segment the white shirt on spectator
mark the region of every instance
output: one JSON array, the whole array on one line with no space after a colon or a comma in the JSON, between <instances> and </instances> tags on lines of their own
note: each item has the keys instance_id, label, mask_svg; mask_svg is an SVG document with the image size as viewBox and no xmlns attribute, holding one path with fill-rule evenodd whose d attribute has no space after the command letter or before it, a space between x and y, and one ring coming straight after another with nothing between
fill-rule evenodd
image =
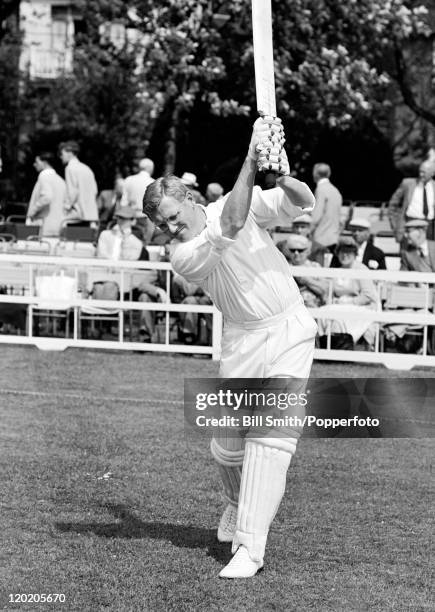
<instances>
[{"instance_id":1,"label":"white shirt on spectator","mask_svg":"<svg viewBox=\"0 0 435 612\"><path fill-rule=\"evenodd\" d=\"M121 206L129 206L142 212L142 207L143 197L147 188L154 180L147 171L141 170L136 174L126 177L123 188L123 192L121 200Z\"/></svg>"},{"instance_id":2,"label":"white shirt on spectator","mask_svg":"<svg viewBox=\"0 0 435 612\"><path fill-rule=\"evenodd\" d=\"M424 185L420 182L418 182L413 192L410 203L406 212L406 216L413 218L424 219L423 210L423 187L425 188L426 192L428 207L428 219L434 219L434 193L429 182Z\"/></svg>"},{"instance_id":3,"label":"white shirt on spectator","mask_svg":"<svg viewBox=\"0 0 435 612\"><path fill-rule=\"evenodd\" d=\"M183 276L187 281L197 284L208 294L227 320L238 323L259 320L283 313L293 305L303 303L297 284L290 273L287 261L275 246L266 228L279 225L288 227L294 218L301 215L301 208L292 203L279 187L264 191L256 185L253 189L251 207L245 224L234 239L222 236L220 219L224 206L229 194L203 208L207 219L205 229L193 239L185 243L177 242L171 246L170 260L175 271ZM310 212L315 205L313 196L313 207L303 209Z\"/></svg>"},{"instance_id":4,"label":"white shirt on spectator","mask_svg":"<svg viewBox=\"0 0 435 612\"><path fill-rule=\"evenodd\" d=\"M357 252L356 260L361 263L362 263L363 259L363 256L367 245L367 241L364 241L358 248L358 254Z\"/></svg>"}]
</instances>

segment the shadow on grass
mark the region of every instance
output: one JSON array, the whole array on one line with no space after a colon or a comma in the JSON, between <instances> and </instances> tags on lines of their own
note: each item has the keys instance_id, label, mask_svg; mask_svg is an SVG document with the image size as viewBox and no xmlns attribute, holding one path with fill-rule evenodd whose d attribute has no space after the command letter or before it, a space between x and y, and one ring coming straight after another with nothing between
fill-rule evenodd
<instances>
[{"instance_id":1,"label":"shadow on grass","mask_svg":"<svg viewBox=\"0 0 435 612\"><path fill-rule=\"evenodd\" d=\"M180 548L188 548L193 549L198 548L207 549L207 555L212 557L221 563L227 563L231 557L231 548L229 544L219 543L216 539L216 530L202 528L189 525L181 525L159 522L145 522L133 515L125 505L104 505L104 508L113 514L117 521L109 523L61 522L55 522L56 529L63 533L93 534L100 537L134 539L139 538L165 540Z\"/></svg>"}]
</instances>

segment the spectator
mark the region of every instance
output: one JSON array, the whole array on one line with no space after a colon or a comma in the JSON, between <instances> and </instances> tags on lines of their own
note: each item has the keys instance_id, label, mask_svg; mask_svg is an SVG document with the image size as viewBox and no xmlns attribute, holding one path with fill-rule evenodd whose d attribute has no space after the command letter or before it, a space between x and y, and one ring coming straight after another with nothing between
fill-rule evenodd
<instances>
[{"instance_id":1,"label":"spectator","mask_svg":"<svg viewBox=\"0 0 435 612\"><path fill-rule=\"evenodd\" d=\"M66 182L56 172L53 167L53 156L49 153L40 153L35 157L34 166L39 175L32 193L27 213L27 219L29 223L37 221L41 223L40 236L53 237L59 237L62 224L65 217L64 209L66 201Z\"/></svg>"},{"instance_id":2,"label":"spectator","mask_svg":"<svg viewBox=\"0 0 435 612\"><path fill-rule=\"evenodd\" d=\"M214 202L218 200L223 196L224 192L224 190L222 186L218 183L210 183L207 185L206 192L206 203L208 204Z\"/></svg>"},{"instance_id":3,"label":"spectator","mask_svg":"<svg viewBox=\"0 0 435 612\"><path fill-rule=\"evenodd\" d=\"M428 222L423 219L413 219L405 222L404 227L404 247L401 251L401 270L406 271L424 272L428 273L435 272L435 241L427 239ZM414 333L416 327L408 324L391 324L384 327L385 338L400 352L413 353L417 352L422 346L422 339ZM433 355L435 352L435 327L429 325L428 330L428 353ZM409 283L410 286L419 286L419 284Z\"/></svg>"},{"instance_id":4,"label":"spectator","mask_svg":"<svg viewBox=\"0 0 435 612\"><path fill-rule=\"evenodd\" d=\"M129 206L136 211L137 221L133 230L137 237L141 239L146 244L150 243L155 230L154 224L142 214L142 201L146 189L154 180L152 176L154 172L154 162L148 158L139 159L137 173L126 177L124 184L123 193L121 201L122 206Z\"/></svg>"},{"instance_id":5,"label":"spectator","mask_svg":"<svg viewBox=\"0 0 435 612\"><path fill-rule=\"evenodd\" d=\"M99 226L100 232L108 228L113 220L115 210L120 206L124 185L124 179L119 175L115 180L113 188L114 189L102 190L98 197L99 221L100 222Z\"/></svg>"},{"instance_id":6,"label":"spectator","mask_svg":"<svg viewBox=\"0 0 435 612\"><path fill-rule=\"evenodd\" d=\"M313 168L313 177L317 186L315 192L316 204L312 213L313 231L312 237L314 241L325 247L333 254L337 242L340 230L341 209L343 200L341 195L337 188L330 182L331 170L329 165L325 163L316 163Z\"/></svg>"},{"instance_id":7,"label":"spectator","mask_svg":"<svg viewBox=\"0 0 435 612\"><path fill-rule=\"evenodd\" d=\"M303 235L291 234L286 241L285 248L282 252L290 265L297 266L304 266L312 268L321 268L322 266L317 262L309 259L309 254L311 250L311 245L309 239ZM295 280L298 285L305 304L309 308L318 307L325 303L328 289L328 281L325 279L317 279L313 277L302 277L294 275Z\"/></svg>"},{"instance_id":8,"label":"spectator","mask_svg":"<svg viewBox=\"0 0 435 612\"><path fill-rule=\"evenodd\" d=\"M73 141L64 142L59 145L59 152L62 163L65 165L65 176L67 192L67 197L66 210L68 219L74 221L85 221L97 223L98 219L97 197L98 191L97 185L93 171L85 164L79 161L78 156L80 149L78 144Z\"/></svg>"},{"instance_id":9,"label":"spectator","mask_svg":"<svg viewBox=\"0 0 435 612\"><path fill-rule=\"evenodd\" d=\"M345 311L359 312L368 308L373 309L377 308L378 298L375 286L371 280L354 278L335 278L332 283L333 310L338 312ZM331 348L354 348L354 343L361 341L365 348L373 348L376 327L370 321L353 317L351 319L331 320ZM366 269L365 265L357 261L358 246L354 239L346 236L341 238L337 244L336 253L341 268L359 270ZM318 320L320 336L327 333L329 322L325 320ZM326 335L322 340L321 345L326 347Z\"/></svg>"},{"instance_id":10,"label":"spectator","mask_svg":"<svg viewBox=\"0 0 435 612\"><path fill-rule=\"evenodd\" d=\"M310 214L306 213L294 219L291 228L292 233L298 234L307 237L305 238L310 238L312 229L312 218ZM308 257L309 260L318 262L322 266L328 265L327 264L325 255L330 255L328 249L317 242L311 239L310 243L311 245Z\"/></svg>"},{"instance_id":11,"label":"spectator","mask_svg":"<svg viewBox=\"0 0 435 612\"><path fill-rule=\"evenodd\" d=\"M197 343L203 345L209 345L212 331L212 315L192 312L181 312L179 318L179 322L178 327L180 340L186 344L193 344ZM201 287L187 281L181 276L175 273L173 278L172 287L173 302L189 305L211 305L212 302L209 296L205 293Z\"/></svg>"},{"instance_id":12,"label":"spectator","mask_svg":"<svg viewBox=\"0 0 435 612\"><path fill-rule=\"evenodd\" d=\"M121 206L116 210L115 217L117 222L114 227L101 233L97 244L97 257L119 260L148 260L149 256L141 241L132 233L132 228L136 218L136 211L129 206ZM146 277L132 291L133 300L142 302L167 301L166 292L157 285L158 278L156 270L143 271L142 277ZM149 342L155 336L155 314L151 311L141 311L139 335L141 340Z\"/></svg>"},{"instance_id":13,"label":"spectator","mask_svg":"<svg viewBox=\"0 0 435 612\"><path fill-rule=\"evenodd\" d=\"M182 183L187 186L194 200L198 204L205 205L207 204L206 200L202 194L197 190L198 184L196 175L190 172L184 172L181 178Z\"/></svg>"},{"instance_id":14,"label":"spectator","mask_svg":"<svg viewBox=\"0 0 435 612\"><path fill-rule=\"evenodd\" d=\"M373 242L373 238L370 232L370 222L363 218L356 217L351 220L348 226L358 247L358 251L356 261L362 263L370 269L377 270L375 269L386 270L385 254L382 250L374 246ZM342 267L337 257L335 254L331 262L331 267Z\"/></svg>"},{"instance_id":15,"label":"spectator","mask_svg":"<svg viewBox=\"0 0 435 612\"><path fill-rule=\"evenodd\" d=\"M424 220L428 221L428 227L427 236L432 241L435 237L434 219L435 199L435 182L432 178L435 172L435 166L433 162L425 161L419 166L419 178L405 178L391 197L389 204L389 215L390 223L396 238L397 242L401 243L404 236L405 223L410 220Z\"/></svg>"},{"instance_id":16,"label":"spectator","mask_svg":"<svg viewBox=\"0 0 435 612\"><path fill-rule=\"evenodd\" d=\"M428 222L422 219L420 220L414 219L406 222L404 226L404 233L406 241L406 248L401 250L401 270L424 272L435 272L435 241L427 239Z\"/></svg>"},{"instance_id":17,"label":"spectator","mask_svg":"<svg viewBox=\"0 0 435 612\"><path fill-rule=\"evenodd\" d=\"M116 224L111 229L105 230L99 236L97 247L97 257L119 260L140 260L143 249L143 244L132 232L132 228L136 218L136 211L128 206L120 206L115 213Z\"/></svg>"}]
</instances>

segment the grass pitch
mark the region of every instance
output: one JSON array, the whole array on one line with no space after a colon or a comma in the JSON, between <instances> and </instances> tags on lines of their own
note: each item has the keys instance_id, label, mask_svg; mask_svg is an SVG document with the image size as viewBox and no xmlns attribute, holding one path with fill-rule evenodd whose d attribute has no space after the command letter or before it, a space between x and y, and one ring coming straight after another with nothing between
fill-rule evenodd
<instances>
[{"instance_id":1,"label":"grass pitch","mask_svg":"<svg viewBox=\"0 0 435 612\"><path fill-rule=\"evenodd\" d=\"M0 446L1 475L0 562L1 589L0 610L126 611L195 610L214 611L320 611L373 612L433 610L430 597L433 478L431 471L434 440L332 439L302 441L289 471L286 496L272 527L263 572L249 581L220 581L216 574L231 557L229 546L215 541L215 529L223 508L215 466L210 457L206 440L185 441L183 434L183 377L217 375L217 365L211 361L163 355L71 350L64 353L44 353L32 348L2 346L2 366L0 372L0 412L2 423ZM338 364L314 364L315 376L401 376L380 368ZM65 593L65 603L9 603L9 594Z\"/></svg>"}]
</instances>

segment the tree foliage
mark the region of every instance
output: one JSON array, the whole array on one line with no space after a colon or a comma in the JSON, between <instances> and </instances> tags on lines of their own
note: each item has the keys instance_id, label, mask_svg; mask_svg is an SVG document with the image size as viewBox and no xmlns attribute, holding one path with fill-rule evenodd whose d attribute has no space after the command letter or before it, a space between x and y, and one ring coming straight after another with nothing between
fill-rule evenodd
<instances>
[{"instance_id":1,"label":"tree foliage","mask_svg":"<svg viewBox=\"0 0 435 612\"><path fill-rule=\"evenodd\" d=\"M29 149L46 138L75 137L82 141L106 183L116 169L129 166L135 156L145 153L150 143L162 149L161 169L171 170L177 166L177 151L188 151L194 134L202 131L208 137L200 153L205 158L212 147L217 148L222 161L228 158L229 147L241 153L255 110L255 97L250 0L127 0L79 0L77 6L83 17L82 26L76 36L74 56L74 78L66 76L41 89L41 83L26 80L22 117L31 135ZM431 33L428 9L419 2L395 0L274 0L273 4L275 65L278 111L288 131L294 165L301 171L307 166L321 134L354 131L369 124L376 131L388 133L391 110L399 98L417 115L435 126L435 110L418 98L409 50L413 40L426 40ZM104 33L111 22L125 27L125 39L117 42ZM433 0L424 2L431 8Z\"/></svg>"}]
</instances>

